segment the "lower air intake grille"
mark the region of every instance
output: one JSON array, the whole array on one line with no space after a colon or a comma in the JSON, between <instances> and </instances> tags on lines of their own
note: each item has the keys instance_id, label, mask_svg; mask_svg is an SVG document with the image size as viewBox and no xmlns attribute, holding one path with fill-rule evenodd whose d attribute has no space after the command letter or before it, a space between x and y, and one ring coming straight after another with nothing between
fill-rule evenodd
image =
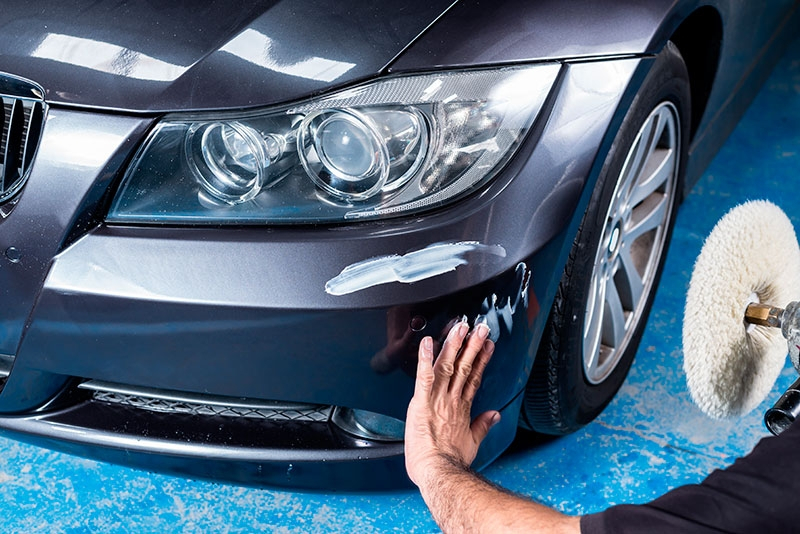
<instances>
[{"instance_id":1,"label":"lower air intake grille","mask_svg":"<svg viewBox=\"0 0 800 534\"><path fill-rule=\"evenodd\" d=\"M123 391L109 384L94 382L87 382L78 387L91 390L93 401L136 408L160 413L199 416L213 416L258 419L278 421L327 422L332 410L332 406L279 402L269 402L239 399L227 399L223 397L195 395L180 395L170 392L147 389L140 391Z\"/></svg>"}]
</instances>

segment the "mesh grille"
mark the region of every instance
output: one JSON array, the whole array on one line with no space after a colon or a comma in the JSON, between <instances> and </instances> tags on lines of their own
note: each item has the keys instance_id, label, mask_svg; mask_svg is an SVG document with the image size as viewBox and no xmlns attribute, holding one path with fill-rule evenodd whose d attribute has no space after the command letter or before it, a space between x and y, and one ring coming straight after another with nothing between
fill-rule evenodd
<instances>
[{"instance_id":1,"label":"mesh grille","mask_svg":"<svg viewBox=\"0 0 800 534\"><path fill-rule=\"evenodd\" d=\"M248 406L243 404L231 406L190 402L105 391L93 391L93 400L113 404L122 405L162 413L169 413L202 416L214 416L259 419L278 421L326 422L330 416L331 406L294 404L275 404L268 407L264 406Z\"/></svg>"},{"instance_id":2,"label":"mesh grille","mask_svg":"<svg viewBox=\"0 0 800 534\"><path fill-rule=\"evenodd\" d=\"M43 102L27 99L1 95L2 103L2 135L0 139L0 203L7 201L19 192L24 184L27 171L32 163L34 154L38 145L42 129L44 113L44 107Z\"/></svg>"}]
</instances>

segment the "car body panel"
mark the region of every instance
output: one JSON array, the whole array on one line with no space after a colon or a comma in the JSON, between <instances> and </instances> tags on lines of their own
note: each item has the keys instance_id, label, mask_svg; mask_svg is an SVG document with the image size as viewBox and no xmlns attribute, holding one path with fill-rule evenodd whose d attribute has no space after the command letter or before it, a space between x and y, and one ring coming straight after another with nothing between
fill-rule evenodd
<instances>
[{"instance_id":1,"label":"car body panel","mask_svg":"<svg viewBox=\"0 0 800 534\"><path fill-rule=\"evenodd\" d=\"M681 14L704 3L665 0L563 3L556 0L533 2L516 1L491 5L475 1L445 1L364 4L355 2L293 2L285 0L253 2L204 2L190 9L179 5L144 2L63 4L58 2L13 3L0 14L0 29L17 38L0 40L0 70L32 79L44 86L50 103L141 112L232 109L263 106L289 101L380 74L389 65L393 72L470 65L644 54L657 52L681 19ZM754 44L766 41L758 28L771 29L792 4L792 0L776 0L774 9L764 10L754 3L708 2L735 23L729 29L734 49L721 66L724 76L741 76ZM592 20L591 27L575 23Z\"/></svg>"},{"instance_id":2,"label":"car body panel","mask_svg":"<svg viewBox=\"0 0 800 534\"><path fill-rule=\"evenodd\" d=\"M727 22L723 43L727 49L720 57L713 88L697 132L691 140L687 169L686 193L697 180L716 154L745 111L774 66L788 41L797 37L796 29L800 23L800 3L790 0L781 0L770 6L778 9L761 10L759 3L745 2L727 2L716 5ZM771 34L767 28L774 28Z\"/></svg>"},{"instance_id":3,"label":"car body panel","mask_svg":"<svg viewBox=\"0 0 800 534\"><path fill-rule=\"evenodd\" d=\"M19 251L19 257L14 261L4 256L4 268L0 270L0 285L2 289L4 305L0 309L0 353L8 355L15 354L28 316L43 284L53 258L76 227L89 223L80 217L89 209L96 209L101 197L105 195L113 177L110 169L117 169L124 161L149 122L136 118L109 115L99 122L96 115L50 110L45 121L43 136L31 174L47 178L30 180L11 214L0 221L0 250L5 251L12 247Z\"/></svg>"},{"instance_id":4,"label":"car body panel","mask_svg":"<svg viewBox=\"0 0 800 534\"><path fill-rule=\"evenodd\" d=\"M673 6L673 0L594 2L566 2L555 0L529 2L517 0L487 4L478 0L459 1L448 14L405 51L391 66L392 71L417 71L421 66L445 68L466 65L558 59L570 60L652 53L651 41Z\"/></svg>"},{"instance_id":5,"label":"car body panel","mask_svg":"<svg viewBox=\"0 0 800 534\"><path fill-rule=\"evenodd\" d=\"M375 75L412 40L447 9L453 0L437 0L385 3L262 0L254 1L208 1L194 4L166 2L12 2L0 12L0 34L7 36L0 40L0 70L35 80L45 87L47 101L58 104L132 111L165 111L253 107L282 102Z\"/></svg>"}]
</instances>

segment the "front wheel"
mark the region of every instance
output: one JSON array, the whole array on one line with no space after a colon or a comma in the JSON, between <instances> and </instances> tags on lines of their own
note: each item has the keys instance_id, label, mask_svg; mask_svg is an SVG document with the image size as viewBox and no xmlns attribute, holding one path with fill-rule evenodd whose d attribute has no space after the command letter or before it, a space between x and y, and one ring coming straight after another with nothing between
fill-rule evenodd
<instances>
[{"instance_id":1,"label":"front wheel","mask_svg":"<svg viewBox=\"0 0 800 534\"><path fill-rule=\"evenodd\" d=\"M598 180L571 250L525 392L522 423L540 433L565 434L576 430L594 419L612 399L624 380L637 349L653 299L665 258L679 196L687 144L689 117L689 86L687 70L677 47L669 42L656 58L619 129Z\"/></svg>"}]
</instances>

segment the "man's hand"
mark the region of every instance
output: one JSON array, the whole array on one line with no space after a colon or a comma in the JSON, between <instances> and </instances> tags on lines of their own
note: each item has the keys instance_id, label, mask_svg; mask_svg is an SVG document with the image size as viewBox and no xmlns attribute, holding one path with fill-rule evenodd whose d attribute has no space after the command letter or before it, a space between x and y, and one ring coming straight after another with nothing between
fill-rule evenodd
<instances>
[{"instance_id":1,"label":"man's hand","mask_svg":"<svg viewBox=\"0 0 800 534\"><path fill-rule=\"evenodd\" d=\"M420 343L415 392L408 409L405 436L406 467L410 478L417 485L434 518L444 533L477 532L580 534L579 517L569 517L536 503L507 492L482 478L469 469L480 444L492 426L501 419L498 411L487 411L470 422L472 402L480 384L483 372L494 350L494 345L488 338L489 328L479 323L469 336L466 321L456 324L450 331L437 360L433 364L433 343L429 336Z\"/></svg>"},{"instance_id":2,"label":"man's hand","mask_svg":"<svg viewBox=\"0 0 800 534\"><path fill-rule=\"evenodd\" d=\"M486 411L471 422L470 415L473 399L480 385L483 372L494 350L494 344L488 339L489 329L485 324L478 324L470 335L467 322L459 322L451 330L434 365L432 339L426 336L420 344L415 392L408 409L405 436L405 448L406 466L409 476L414 483L421 487L426 475L434 474L444 462L467 469L476 456L478 448L492 426L501 419L498 411Z\"/></svg>"}]
</instances>

